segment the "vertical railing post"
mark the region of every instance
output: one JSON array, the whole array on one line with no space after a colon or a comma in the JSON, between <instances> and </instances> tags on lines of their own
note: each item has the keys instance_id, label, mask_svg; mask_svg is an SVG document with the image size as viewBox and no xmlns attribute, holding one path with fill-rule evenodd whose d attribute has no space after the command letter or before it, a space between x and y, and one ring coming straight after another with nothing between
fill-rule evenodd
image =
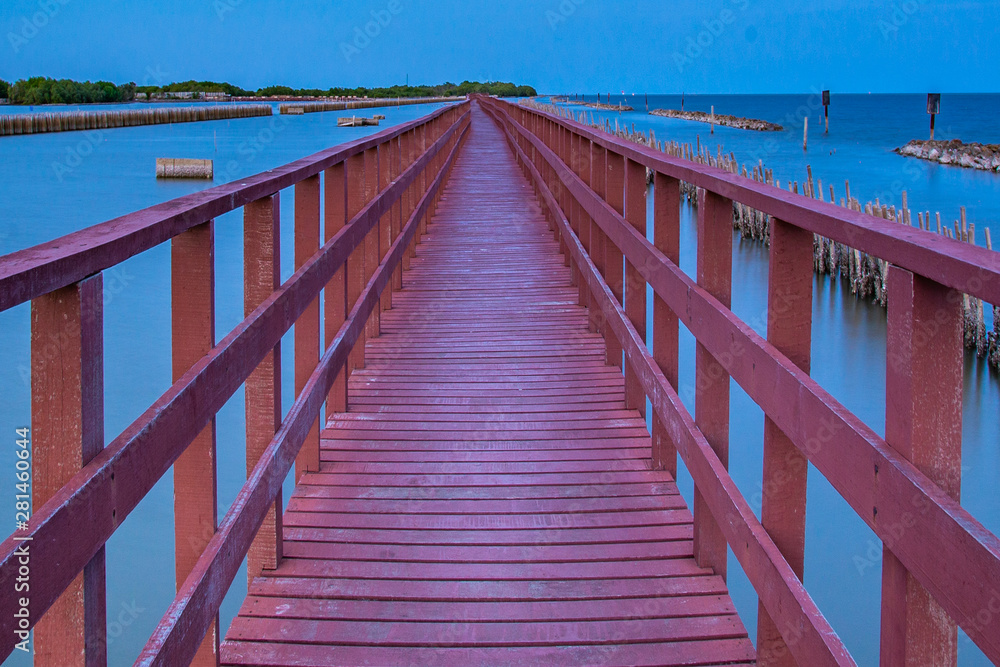
<instances>
[{"instance_id":1,"label":"vertical railing post","mask_svg":"<svg viewBox=\"0 0 1000 667\"><path fill-rule=\"evenodd\" d=\"M625 158L611 151L606 152L606 191L605 200L618 214L624 216ZM605 241L605 281L620 305L624 305L624 258L622 252L607 235ZM623 365L621 342L617 340L613 332L609 331L607 336L608 350L608 363L621 369Z\"/></svg>"},{"instance_id":2,"label":"vertical railing post","mask_svg":"<svg viewBox=\"0 0 1000 667\"><path fill-rule=\"evenodd\" d=\"M267 299L280 286L280 215L279 194L249 202L244 208L244 303L245 317L249 315ZM247 474L252 472L280 426L281 420L281 348L279 342L250 375L245 383L246 439ZM280 489L251 546L248 556L248 579L250 583L265 570L277 569L282 557L282 497Z\"/></svg>"},{"instance_id":3,"label":"vertical railing post","mask_svg":"<svg viewBox=\"0 0 1000 667\"><path fill-rule=\"evenodd\" d=\"M955 501L960 500L961 478L962 400L964 354L960 294L909 271L891 266L887 280L888 298L886 405L886 442L925 474ZM884 546L882 569L881 641L880 662L883 667L907 667L919 665L954 666L957 661L957 631L955 623L896 557L888 546Z\"/></svg>"},{"instance_id":4,"label":"vertical railing post","mask_svg":"<svg viewBox=\"0 0 1000 667\"><path fill-rule=\"evenodd\" d=\"M305 179L294 186L295 268L299 269L318 251L320 243L320 215L321 197L320 176L316 175ZM320 360L320 329L319 298L307 307L294 326L295 366L295 388L296 396L300 395ZM294 476L298 481L305 472L319 471L320 451L319 422L318 418L311 428L296 459Z\"/></svg>"},{"instance_id":5,"label":"vertical railing post","mask_svg":"<svg viewBox=\"0 0 1000 667\"><path fill-rule=\"evenodd\" d=\"M215 346L215 303L214 222L209 221L173 238L171 242L172 376L174 383ZM216 423L214 417L176 461L173 467L174 487L175 575L177 591L181 587L214 534L218 525ZM200 666L219 665L218 614L192 663Z\"/></svg>"},{"instance_id":6,"label":"vertical railing post","mask_svg":"<svg viewBox=\"0 0 1000 667\"><path fill-rule=\"evenodd\" d=\"M576 136L571 130L565 129L564 163L568 168L565 181L571 181L577 170L578 158ZM579 207L575 197L569 192L568 188L564 188L567 204L566 213L570 228L574 235L579 236ZM580 281L579 271L580 269L572 259L567 247L567 259L571 269L571 285L578 285Z\"/></svg>"},{"instance_id":7,"label":"vertical railing post","mask_svg":"<svg viewBox=\"0 0 1000 667\"><path fill-rule=\"evenodd\" d=\"M327 169L324 175L324 239L327 243L346 225L346 179L345 164L341 162ZM334 276L324 289L324 350L332 345L334 338L346 320L347 310L347 297L348 263L339 267ZM338 372L327 398L326 416L347 411L348 402L347 379L347 364Z\"/></svg>"},{"instance_id":8,"label":"vertical railing post","mask_svg":"<svg viewBox=\"0 0 1000 667\"><path fill-rule=\"evenodd\" d=\"M606 178L607 174L606 157L606 149L593 142L591 146L590 171L590 186L597 196L603 200L606 196ZM602 277L606 276L606 234L595 221L592 230L592 241L591 256L598 271ZM607 330L605 318L597 304L600 303L595 294L592 294L592 303L596 306L592 309L591 322L596 332L601 334L605 338L606 348L606 358L610 364L611 354L611 333Z\"/></svg>"},{"instance_id":9,"label":"vertical railing post","mask_svg":"<svg viewBox=\"0 0 1000 667\"><path fill-rule=\"evenodd\" d=\"M681 196L679 180L658 172L654 176L654 246L676 265L680 265L680 214ZM653 357L666 378L675 390L679 390L679 323L677 315L669 308L661 296L654 293L653 318ZM675 479L677 474L677 457L676 446L655 410L652 416L652 455L655 468L668 471Z\"/></svg>"},{"instance_id":10,"label":"vertical railing post","mask_svg":"<svg viewBox=\"0 0 1000 667\"><path fill-rule=\"evenodd\" d=\"M405 167L405 163L403 143L403 136L398 136L393 141L392 181L399 179ZM393 206L392 211L393 228L392 241L396 240L401 233L404 222L403 216L405 209L405 190L401 197ZM393 273L392 290L397 291L402 289L402 278L403 264L399 263ZM391 306L391 295L390 297L390 308Z\"/></svg>"},{"instance_id":11,"label":"vertical railing post","mask_svg":"<svg viewBox=\"0 0 1000 667\"><path fill-rule=\"evenodd\" d=\"M697 257L697 283L729 309L731 303L733 209L731 201L714 193L699 190ZM730 378L722 366L700 342L696 346L695 420L698 426L724 466L728 467L730 386ZM716 520L712 515L697 486L694 495L694 544L696 557L700 566L712 568L725 580L727 572L727 543Z\"/></svg>"},{"instance_id":12,"label":"vertical railing post","mask_svg":"<svg viewBox=\"0 0 1000 667\"><path fill-rule=\"evenodd\" d=\"M578 175L587 187L591 187L591 171L590 167L591 153L591 142L584 137L580 137ZM592 247L593 221L581 205L580 209L580 235L581 243L588 256L592 257ZM591 294L586 282L581 276L579 291L580 305L587 308L590 327L594 324L594 317Z\"/></svg>"},{"instance_id":13,"label":"vertical railing post","mask_svg":"<svg viewBox=\"0 0 1000 667\"><path fill-rule=\"evenodd\" d=\"M377 196L379 191L379 150L377 146L364 151L365 167L365 180L364 205L370 204ZM363 290L376 271L380 263L379 250L379 224L377 220L365 236L364 282L361 289ZM376 306L366 322L366 340L377 337L380 326L380 319L379 310ZM363 348L364 344L359 341L359 345Z\"/></svg>"},{"instance_id":14,"label":"vertical railing post","mask_svg":"<svg viewBox=\"0 0 1000 667\"><path fill-rule=\"evenodd\" d=\"M354 219L365 205L365 175L366 161L363 153L358 153L348 158L346 166L346 216L348 224L352 224ZM347 295L346 310L349 314L358 301L366 284L365 273L365 256L366 244L363 238L349 256L347 264ZM348 371L347 375L348 379L355 369L363 368L365 363L365 331L362 329L354 346L349 354Z\"/></svg>"},{"instance_id":15,"label":"vertical railing post","mask_svg":"<svg viewBox=\"0 0 1000 667\"><path fill-rule=\"evenodd\" d=\"M394 179L392 167L394 140L387 140L379 146L379 178L380 192L385 191L390 185ZM379 224L379 262L381 263L391 246L393 235L393 214L395 210L395 204L380 217ZM379 311L385 311L391 309L391 299L392 291L390 283L390 288L384 290L380 297ZM380 333L380 329L375 334Z\"/></svg>"},{"instance_id":16,"label":"vertical railing post","mask_svg":"<svg viewBox=\"0 0 1000 667\"><path fill-rule=\"evenodd\" d=\"M813 276L813 233L777 219L771 219L767 332L768 341L806 373L810 371ZM804 564L806 500L808 460L772 420L765 416L764 425L761 521L764 527L798 577L802 579ZM758 663L762 666L792 666L796 664L780 632L763 605L759 603L758 620Z\"/></svg>"},{"instance_id":17,"label":"vertical railing post","mask_svg":"<svg viewBox=\"0 0 1000 667\"><path fill-rule=\"evenodd\" d=\"M413 138L413 131L408 131L400 137L401 157L401 174L408 169L412 162ZM401 225L400 229L405 226L412 213L412 186L407 186L404 190L401 197ZM409 270L411 261L410 246L408 244L403 256L399 271L399 281L400 289L402 289L402 277L403 271Z\"/></svg>"},{"instance_id":18,"label":"vertical railing post","mask_svg":"<svg viewBox=\"0 0 1000 667\"><path fill-rule=\"evenodd\" d=\"M647 237L647 219L646 196L647 189L646 168L635 161L626 159L624 219L645 238ZM646 341L646 314L647 292L646 282L637 268L630 262L626 262L625 271L626 280L623 290L625 312L632 325L643 341ZM644 417L646 413L646 397L637 374L631 365L625 365L626 408L638 410Z\"/></svg>"},{"instance_id":19,"label":"vertical railing post","mask_svg":"<svg viewBox=\"0 0 1000 667\"><path fill-rule=\"evenodd\" d=\"M100 273L35 299L31 306L31 332L32 500L34 508L40 508L104 448L103 313L103 281ZM107 665L105 559L105 549L103 545L94 557L34 626L34 665L41 667L94 667ZM101 511L114 512L113 508L107 507ZM71 539L66 548L73 548Z\"/></svg>"}]
</instances>

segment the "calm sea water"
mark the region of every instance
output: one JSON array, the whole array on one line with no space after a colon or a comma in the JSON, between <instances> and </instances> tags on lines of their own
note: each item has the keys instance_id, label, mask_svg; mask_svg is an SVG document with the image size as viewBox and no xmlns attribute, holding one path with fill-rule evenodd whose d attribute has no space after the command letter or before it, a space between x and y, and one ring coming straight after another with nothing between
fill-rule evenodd
<instances>
[{"instance_id":1,"label":"calm sea water","mask_svg":"<svg viewBox=\"0 0 1000 667\"><path fill-rule=\"evenodd\" d=\"M783 133L758 133L716 126L714 136L705 124L646 115L643 95L611 96L611 102L632 105L636 112L593 112L595 117L642 131L653 130L659 139L721 146L749 166L761 158L782 182L806 180L806 164L824 184L834 184L838 201L849 178L852 194L863 202L876 199L900 206L902 191L907 190L912 211L940 211L945 224L958 219L960 206L966 206L969 221L976 224L978 243L984 244L983 228L989 228L1000 245L1000 175L940 165L893 154L892 149L910 140L930 136L925 95L835 95L832 100L830 134L822 133L820 96L685 96L685 109L708 111L769 120L785 126ZM808 591L861 666L878 663L881 573L881 542L815 468L809 467L805 583ZM832 395L878 433L884 436L885 414L886 320L885 309L856 300L841 280L822 275L814 280L812 375ZM967 355L964 388L962 505L995 534L1000 532L1000 496L995 491L1000 472L1000 379L981 361ZM763 412L734 381L732 385L730 468L734 479L759 516L762 473ZM1000 143L1000 95L944 95L935 138ZM765 334L768 258L766 246L734 236L733 312ZM734 601L752 637L756 630L757 596L732 555L729 582ZM680 395L693 414L695 340L682 326ZM682 269L696 276L696 211L685 205L682 215ZM960 632L960 665L991 664L964 634ZM681 96L650 96L650 108L680 108ZM690 476L682 469L678 482L690 506L694 495ZM802 148L804 114L810 117L809 151Z\"/></svg>"},{"instance_id":2,"label":"calm sea water","mask_svg":"<svg viewBox=\"0 0 1000 667\"><path fill-rule=\"evenodd\" d=\"M263 171L372 131L376 128L337 129L337 112L294 116L2 138L0 146L0 255L213 185L199 182L163 182L154 180L155 157L215 158L217 184ZM1000 176L900 158L890 149L928 133L923 96L833 96L830 136L816 130L822 107L812 108L809 96L687 96L685 107L762 118L786 125L785 133L762 134L717 127L713 137L706 125L645 115L641 96L627 97L640 112L593 114L656 132L657 138L722 145L748 164L762 158L781 180L805 180L805 165L843 196L843 179L850 179L854 196L898 203L903 188L909 191L912 210L941 211L944 221L956 219L963 204L979 230L1000 220ZM169 250L163 245L105 273L106 435L110 442L170 385ZM877 539L816 470L811 470L807 527L806 586L861 665L877 664L881 546ZM135 658L174 595L172 481L167 474L108 543L109 654L112 664L129 664ZM840 282L817 277L813 334L813 377L880 434L884 427L885 311L857 301ZM994 490L1000 459L997 425L1000 414L1000 384L979 361L967 361L965 393L963 505L995 532L1000 531L1000 502ZM0 451L14 457L14 429L30 424L28 371L28 308L23 306L0 314ZM763 417L758 407L733 384L731 470L742 491L759 511ZM239 213L217 220L217 329L221 337L242 319L242 228ZM999 142L1000 96L944 96L938 137ZM242 392L238 392L218 416L220 517L227 509L245 479ZM748 322L758 322L766 309L767 253L763 245L736 242L733 310ZM731 592L751 635L755 635L757 602L752 588L731 558ZM694 340L684 331L681 358L682 396L693 411ZM292 269L291 191L282 193L282 276L287 279ZM695 234L693 211L684 208L682 268L694 276ZM225 628L246 592L244 572L239 573L221 612ZM386 108L388 125L419 117L437 106ZM13 488L12 466L0 466L0 503L7 502ZM809 153L802 153L799 108L809 111L811 128ZM989 664L964 637L960 657L963 665ZM292 403L291 364L286 364L283 393L286 410ZM650 107L680 107L680 97L650 97ZM691 503L691 478L682 470L679 486ZM30 664L18 654L4 664ZM23 112L24 108L0 107L0 113ZM293 354L289 336L282 353Z\"/></svg>"}]
</instances>

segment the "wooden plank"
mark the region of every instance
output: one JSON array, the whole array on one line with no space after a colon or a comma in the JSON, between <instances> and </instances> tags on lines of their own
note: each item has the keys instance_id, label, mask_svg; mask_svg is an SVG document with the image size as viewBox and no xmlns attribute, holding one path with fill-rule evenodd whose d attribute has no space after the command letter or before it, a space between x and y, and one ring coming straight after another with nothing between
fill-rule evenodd
<instances>
[{"instance_id":1,"label":"wooden plank","mask_svg":"<svg viewBox=\"0 0 1000 667\"><path fill-rule=\"evenodd\" d=\"M172 665L188 661L192 654L190 637L204 631L208 624L208 615L219 608L228 587L239 569L242 557L250 547L253 533L264 520L271 501L279 492L295 457L332 385L334 375L346 362L349 351L362 333L369 314L377 307L380 293L389 286L392 270L400 261L407 243L414 233L417 220L425 214L430 197L426 196L421 202L401 237L392 248L385 264L377 270L332 346L327 352L264 454L224 519L210 550L199 560L197 574L190 577L151 637L137 663L144 665ZM457 121L435 146L435 150L450 150L448 159L453 159L468 126L467 116L452 118ZM440 173L434 183L434 189L439 188L442 180Z\"/></svg>"},{"instance_id":2,"label":"wooden plank","mask_svg":"<svg viewBox=\"0 0 1000 667\"><path fill-rule=\"evenodd\" d=\"M85 468L41 507L36 507L27 536L32 542L33 575L32 580L32 609L36 620L99 551L105 542L216 413L240 387L256 365L278 344L293 322L323 288L361 240L360 231L370 228L379 209L398 197L430 160L431 155L454 143L460 125L455 125L392 186L386 195L359 214L363 225L344 229L247 319L228 334L214 349L107 446ZM17 576L19 541L10 536L0 546L0 601L12 608L16 605L15 580ZM9 655L14 648L16 619L12 615L0 618L0 654ZM70 533L78 535L69 550L63 537ZM77 526L88 525L88 531L78 532ZM94 507L110 508L114 511L94 511ZM451 119L455 121L469 118L466 114ZM204 636L208 622L199 630Z\"/></svg>"},{"instance_id":3,"label":"wooden plank","mask_svg":"<svg viewBox=\"0 0 1000 667\"><path fill-rule=\"evenodd\" d=\"M626 359L637 369L646 392L678 447L696 484L704 490L706 503L719 515L730 517L721 526L748 576L767 606L768 611L795 641L788 644L798 661L807 664L854 665L850 655L818 610L753 513L714 451L655 362L646 345L635 333L611 290L602 280L595 266L587 260L582 247L577 244L569 247L588 269L584 274L594 293L600 295L600 306L604 312L605 320L626 345ZM588 207L608 234L616 234L628 230L632 234L620 234L624 241L648 244L618 216L616 225L609 224L604 216L614 217L614 211L590 192ZM655 290L659 281L654 278L662 273L672 273L671 263L659 260L656 273L649 271L651 263L638 264ZM541 142L530 138L541 160L550 162L554 158ZM540 186L544 204L552 211L557 210L557 204L546 188ZM543 180L532 164L528 171L537 184ZM576 196L586 199L588 192L571 184ZM687 289L696 291L702 289L689 280Z\"/></svg>"},{"instance_id":4,"label":"wooden plank","mask_svg":"<svg viewBox=\"0 0 1000 667\"><path fill-rule=\"evenodd\" d=\"M724 359L726 370L824 475L868 526L882 539L893 543L893 553L920 581L990 658L1000 662L1000 615L975 620L980 611L995 606L994 594L986 589L969 589L966 582L1000 578L1000 540L918 469L893 450L876 433L848 411L816 383L735 316L720 309L717 302L678 269L670 265L647 241L630 232L604 203L586 191L582 184L568 183L568 187L583 200L590 213L607 234L615 236L628 253L633 254L649 282L701 343ZM545 160L552 160L538 141L532 144ZM898 526L913 525L899 537ZM836 440L837 447L826 446Z\"/></svg>"},{"instance_id":5,"label":"wooden plank","mask_svg":"<svg viewBox=\"0 0 1000 667\"><path fill-rule=\"evenodd\" d=\"M484 651L481 661L496 665L529 658L528 664L549 664L548 657L584 664L712 664L753 660L753 649L719 578L695 562L691 518L669 474L649 469L650 438L638 409L625 410L623 377L605 365L605 346L574 299L571 270L557 261L513 261L496 247L553 259L560 249L500 133L478 109L475 124L396 296L382 320L392 333L367 340L366 367L350 377L351 410L331 416L322 435L322 470L302 476L287 510L283 564L256 580L222 650L229 664L357 663L357 659L394 664L440 663L440 651ZM476 664L475 653L448 654L462 664ZM515 314L518 304L528 304L528 315ZM508 406L533 410L507 414ZM569 292L561 303L550 295ZM461 299L450 288L461 283Z\"/></svg>"}]
</instances>

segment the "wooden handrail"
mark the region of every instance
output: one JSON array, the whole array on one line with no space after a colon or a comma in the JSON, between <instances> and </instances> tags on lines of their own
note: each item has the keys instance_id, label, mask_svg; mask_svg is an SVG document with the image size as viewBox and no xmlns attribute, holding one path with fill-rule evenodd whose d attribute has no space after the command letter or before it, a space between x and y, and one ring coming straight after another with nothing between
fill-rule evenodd
<instances>
[{"instance_id":1,"label":"wooden handrail","mask_svg":"<svg viewBox=\"0 0 1000 667\"><path fill-rule=\"evenodd\" d=\"M695 163L665 154L652 148L623 140L573 120L544 113L547 120L645 167L746 205L778 219L872 255L958 291L995 304L1000 303L1000 254L981 247L946 238L932 232L902 225L797 194L714 167ZM543 114L538 111L515 105L510 106L524 114Z\"/></svg>"},{"instance_id":2,"label":"wooden handrail","mask_svg":"<svg viewBox=\"0 0 1000 667\"><path fill-rule=\"evenodd\" d=\"M418 121L297 163L255 178L225 195L199 193L143 212L69 236L66 249L57 242L0 259L0 274L21 296L7 299L12 305L25 295L43 294L48 286L74 283L58 273L65 268L72 277L81 265L96 266L125 260L137 252L136 247L181 233L223 211L267 196L331 166L334 162L446 117L454 121L434 134L433 140L386 189L370 201L308 261L205 356L187 371L149 408L31 516L30 528L9 536L0 547L0 607L11 610L18 608L14 582L18 572L17 547L30 542L32 565L30 621L37 622L143 498L297 320L384 217L422 177L463 134L470 117L467 103L442 109ZM0 655L7 656L14 650L16 620L10 612L0 622ZM354 308L353 318L369 304L366 300ZM347 345L341 336L336 343L338 351ZM402 252L396 242L391 259ZM343 327L359 326L352 318ZM197 650L200 637L189 647Z\"/></svg>"},{"instance_id":3,"label":"wooden handrail","mask_svg":"<svg viewBox=\"0 0 1000 667\"><path fill-rule=\"evenodd\" d=\"M337 374L343 368L349 353L356 343L370 315L374 312L420 223L440 189L456 156L468 126L467 115L459 124L461 134L448 133L441 139L454 144L447 157L444 168L439 172L380 266L366 286L361 297L308 381L251 475L240 491L218 530L137 660L136 665L161 665L165 667L189 662L213 620L263 518L274 495L278 492L323 404Z\"/></svg>"},{"instance_id":4,"label":"wooden handrail","mask_svg":"<svg viewBox=\"0 0 1000 667\"><path fill-rule=\"evenodd\" d=\"M996 590L969 582L1000 582L1000 541L931 478L844 407L795 364L665 256L607 202L593 191L547 144L512 116L512 110L588 137L608 150L665 170L668 175L715 189L778 217L784 223L850 243L874 255L901 262L914 273L986 299L998 297L996 254L810 200L700 165L682 164L557 117L486 100L526 162L536 160L548 177L536 170L538 187L556 183L637 270L669 308L803 454L823 474L901 563L992 660L1000 661L1000 615L992 612L999 604ZM703 463L685 443L694 436L676 428L677 415L671 413L671 389L641 346L626 358L643 376L643 387L659 416L676 429L670 434L693 474ZM773 578L758 571L762 566L777 567L774 561L740 560L794 655L805 665L832 654L810 650L798 656L804 642L793 626L780 623L791 612L780 604L768 604ZM615 314L605 312L618 341L641 340L630 325L615 322ZM746 545L729 525L727 538L738 558ZM579 241L571 229L562 228L562 237L571 250ZM717 506L711 509L720 523L734 515ZM577 254L574 265L588 270L594 265ZM718 482L695 476L696 485Z\"/></svg>"},{"instance_id":5,"label":"wooden handrail","mask_svg":"<svg viewBox=\"0 0 1000 667\"><path fill-rule=\"evenodd\" d=\"M166 202L69 234L54 240L0 257L0 312L109 268L162 243L197 225L240 208L249 203L274 194L349 158L408 132L447 113L452 105L437 110L426 116L360 139L333 147L277 168Z\"/></svg>"},{"instance_id":6,"label":"wooden handrail","mask_svg":"<svg viewBox=\"0 0 1000 667\"><path fill-rule=\"evenodd\" d=\"M790 648L802 664L847 666L855 664L844 646L776 547L679 397L654 360L645 343L577 237L544 179L505 127L511 147L519 156L541 197L560 227L568 249L591 293L595 295L602 323L610 327L623 347L627 365L634 369L655 413L661 420L686 463L696 485L701 491L714 515L720 518L723 532L755 588L784 628L794 631L799 640ZM540 152L550 150L542 144L533 147Z\"/></svg>"}]
</instances>

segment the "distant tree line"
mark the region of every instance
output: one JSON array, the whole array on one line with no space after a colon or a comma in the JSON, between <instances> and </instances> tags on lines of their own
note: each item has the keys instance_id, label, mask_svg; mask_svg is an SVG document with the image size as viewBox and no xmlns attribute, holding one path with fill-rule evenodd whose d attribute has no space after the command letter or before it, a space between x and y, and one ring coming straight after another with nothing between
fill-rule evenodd
<instances>
[{"instance_id":1,"label":"distant tree line","mask_svg":"<svg viewBox=\"0 0 1000 667\"><path fill-rule=\"evenodd\" d=\"M137 88L135 92L151 94L174 92L222 92L234 96L258 96L262 97L283 96L341 97L402 98L444 96L464 96L470 93L480 93L505 97L525 97L537 95L535 89L529 86L518 86L512 83L500 82L489 82L483 83L466 81L459 85L449 83L433 86L424 85L414 86L399 86L376 88L342 88L336 87L327 89L309 88L294 88L286 86L274 85L250 91L225 83L188 81L164 86L142 86Z\"/></svg>"},{"instance_id":2,"label":"distant tree line","mask_svg":"<svg viewBox=\"0 0 1000 667\"><path fill-rule=\"evenodd\" d=\"M0 79L0 98L8 98L12 104L29 105L58 104L116 103L133 101L137 93L147 94L188 92L197 93L223 93L238 97L259 96L263 97L284 96L398 98L431 97L461 97L473 92L504 97L525 97L538 95L533 87L506 82L474 82L466 81L461 84L447 83L432 86L426 85L365 88L298 89L285 86L268 86L252 92L231 84L207 81L185 81L162 86L138 86L134 83L118 85L104 81L81 82L65 79L59 80L43 77L34 77L24 80L19 80L12 85Z\"/></svg>"},{"instance_id":3,"label":"distant tree line","mask_svg":"<svg viewBox=\"0 0 1000 667\"><path fill-rule=\"evenodd\" d=\"M10 86L4 85L9 88L8 96L11 103L25 105L59 104L115 103L132 101L135 97L136 85L132 83L117 85L106 81L90 82L81 82L65 79L59 80L43 77L33 77L25 80L19 80ZM0 93L4 88L0 87Z\"/></svg>"},{"instance_id":4,"label":"distant tree line","mask_svg":"<svg viewBox=\"0 0 1000 667\"><path fill-rule=\"evenodd\" d=\"M254 96L256 92L246 90L228 83L223 83L207 81L190 81L172 83L164 86L140 86L136 89L137 93L153 94L158 93L176 93L185 92L208 93L224 93L233 96Z\"/></svg>"}]
</instances>

